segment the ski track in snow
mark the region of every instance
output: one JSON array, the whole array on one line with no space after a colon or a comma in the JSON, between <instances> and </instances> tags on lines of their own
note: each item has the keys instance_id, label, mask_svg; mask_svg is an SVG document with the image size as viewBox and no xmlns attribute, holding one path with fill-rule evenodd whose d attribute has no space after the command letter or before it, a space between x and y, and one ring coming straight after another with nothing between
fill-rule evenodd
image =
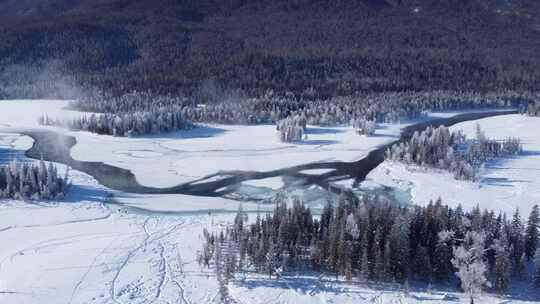
<instances>
[{"instance_id":1,"label":"ski track in snow","mask_svg":"<svg viewBox=\"0 0 540 304\"><path fill-rule=\"evenodd\" d=\"M77 292L90 272L93 270L97 263L97 260L115 243L118 239L118 237L115 237L107 246L103 248L99 254L95 256L91 264L88 268L86 272L84 274L78 281L73 289L70 300L69 299L69 304L71 304Z\"/></svg>"},{"instance_id":2,"label":"ski track in snow","mask_svg":"<svg viewBox=\"0 0 540 304\"><path fill-rule=\"evenodd\" d=\"M170 263L167 257L167 253L170 253L169 249L163 239L182 228L186 223L185 219L180 219L171 227L167 227L153 231L149 227L151 220L155 221L155 225L159 227L159 218L155 217L148 217L144 222L142 226L145 236L142 242L136 247L129 251L118 267L111 282L110 292L110 296L113 302L121 304L130 302L124 302L119 298L118 294L123 292L117 284L125 268L129 266L131 260L142 251L155 246L158 248L157 257L157 259L151 261L152 266L157 266L157 273L155 274L157 282L157 286L153 287L155 291L142 294L143 299L141 303L155 303L160 300L168 285L169 281L173 281L170 269ZM182 286L175 277L176 286ZM145 282L151 279L146 277L144 282L140 284L145 285ZM191 302L182 296L186 304ZM182 294L185 292L182 290Z\"/></svg>"}]
</instances>

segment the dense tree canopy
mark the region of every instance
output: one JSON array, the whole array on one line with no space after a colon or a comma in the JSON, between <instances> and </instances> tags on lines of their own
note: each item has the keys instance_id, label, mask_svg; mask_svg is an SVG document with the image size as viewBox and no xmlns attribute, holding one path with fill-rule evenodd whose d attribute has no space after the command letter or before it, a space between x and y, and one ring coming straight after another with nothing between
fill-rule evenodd
<instances>
[{"instance_id":1,"label":"dense tree canopy","mask_svg":"<svg viewBox=\"0 0 540 304\"><path fill-rule=\"evenodd\" d=\"M252 97L262 96L269 88L280 94L291 92L299 96L324 98L349 95L359 91L393 91L446 89L469 90L494 90L503 88L536 90L540 75L538 16L538 2L534 0L499 1L495 0L409 1L378 0L312 1L284 0L274 1L162 0L158 1L90 0L48 0L36 1L2 0L0 6L0 97L80 97L81 91L92 88L120 95L134 90L151 91L155 94L194 95L210 80L227 89L240 89Z\"/></svg>"},{"instance_id":2,"label":"dense tree canopy","mask_svg":"<svg viewBox=\"0 0 540 304\"><path fill-rule=\"evenodd\" d=\"M313 270L342 276L349 280L353 277L362 276L372 280L405 282L409 280L446 281L456 277L460 279L462 288L473 298L492 281L495 291L503 293L509 288L512 279L519 279L521 274L510 269L523 269L525 245L522 240L538 233L539 227L533 226L527 233L521 227L523 223L517 214L509 221L505 215L475 208L469 212L463 211L461 207L453 208L443 205L441 199L424 207L414 206L403 207L378 197L365 196L361 199L344 194L337 202L330 201L319 216L313 216L312 211L298 199L293 198L291 203L285 196L279 196L273 214L259 215L248 223L246 214L240 209L233 224L217 234L204 233L206 241L199 256L199 263L208 266L215 260L216 270L226 278L233 278L236 271L255 271L275 277L287 271ZM537 217L537 209L531 213L531 217Z\"/></svg>"}]
</instances>

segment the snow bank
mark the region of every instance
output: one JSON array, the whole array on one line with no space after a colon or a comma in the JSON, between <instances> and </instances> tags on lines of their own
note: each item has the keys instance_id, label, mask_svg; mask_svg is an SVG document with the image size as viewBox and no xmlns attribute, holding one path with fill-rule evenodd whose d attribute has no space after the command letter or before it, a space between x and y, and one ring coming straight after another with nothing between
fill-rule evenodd
<instances>
[{"instance_id":1,"label":"snow bank","mask_svg":"<svg viewBox=\"0 0 540 304\"><path fill-rule=\"evenodd\" d=\"M397 188L411 193L413 203L422 205L441 197L445 203L454 206L461 204L466 208L472 208L478 204L482 208L505 212L511 214L518 208L523 215L528 215L533 205L540 203L540 132L537 131L540 126L540 119L521 115L505 115L461 123L452 127L450 131L463 130L468 137L475 137L475 123L479 123L487 136L494 139L504 139L508 137L520 137L523 143L524 155L512 158L496 160L488 163L482 175L480 182L457 181L448 173L390 162L385 162L368 175L368 181Z\"/></svg>"}]
</instances>

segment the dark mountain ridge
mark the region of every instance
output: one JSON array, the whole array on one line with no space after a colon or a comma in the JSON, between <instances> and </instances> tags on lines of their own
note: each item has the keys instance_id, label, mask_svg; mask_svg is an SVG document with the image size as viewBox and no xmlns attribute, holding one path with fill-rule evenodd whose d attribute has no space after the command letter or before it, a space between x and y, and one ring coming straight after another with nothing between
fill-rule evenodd
<instances>
[{"instance_id":1,"label":"dark mountain ridge","mask_svg":"<svg viewBox=\"0 0 540 304\"><path fill-rule=\"evenodd\" d=\"M190 94L209 81L221 88L240 89L250 95L261 94L268 90L325 96L349 94L356 91L384 91L454 89L465 90L536 89L540 76L540 23L537 16L540 11L540 5L534 0L318 0L267 1L165 0L152 1L100 0L55 0L29 1L0 0L0 91L0 95L9 96L21 91L5 89L28 87L37 81L33 75L44 70L56 78L68 78L70 82L82 87L120 93L136 90L150 90L158 94Z\"/></svg>"}]
</instances>

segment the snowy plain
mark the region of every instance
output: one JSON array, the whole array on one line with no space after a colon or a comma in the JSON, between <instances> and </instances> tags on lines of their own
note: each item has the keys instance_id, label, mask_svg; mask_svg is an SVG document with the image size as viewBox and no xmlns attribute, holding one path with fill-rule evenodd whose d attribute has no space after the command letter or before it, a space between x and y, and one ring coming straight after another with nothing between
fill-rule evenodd
<instances>
[{"instance_id":1,"label":"snowy plain","mask_svg":"<svg viewBox=\"0 0 540 304\"><path fill-rule=\"evenodd\" d=\"M268 171L313 162L337 160L352 161L360 159L375 147L392 141L398 138L402 125L387 125L382 126L375 137L358 136L352 128L346 127L329 128L309 126L307 133L308 139L300 143L283 143L278 140L275 126L269 125L245 126L223 125L208 125L190 130L161 135L128 138L98 135L87 132L73 132L61 128L45 127L76 137L77 143L71 150L72 157L77 160L102 162L132 171L141 185L155 187L169 187L199 179L220 171L243 170ZM13 114L1 118L0 127L21 128L39 128L38 119L42 114L52 118L69 119L83 114L65 109L69 101L14 100L0 102L0 112ZM270 187L277 187L273 182Z\"/></svg>"},{"instance_id":2,"label":"snowy plain","mask_svg":"<svg viewBox=\"0 0 540 304\"><path fill-rule=\"evenodd\" d=\"M0 303L21 303L25 304L62 303L219 303L218 286L213 270L200 268L196 260L197 251L201 249L203 227L213 231L224 228L232 221L239 202L220 198L193 197L182 195L135 195L113 191L102 186L86 174L72 170L70 174L73 190L63 202L31 203L8 201L0 201ZM378 131L380 136L370 138L360 137L347 128L325 128L308 135L313 144L292 145L278 143L272 126L247 127L227 126L210 126L193 134L173 134L168 136L127 139L54 129L77 137L79 144L73 148L73 157L82 160L98 160L132 170L142 184L162 187L176 184L223 170L267 170L320 160L356 160L378 145L394 140L403 125L389 125ZM540 178L540 158L532 151L540 151L540 138L531 131L539 126L538 120L516 115L484 119L481 124L487 135L494 138L520 135L528 155L488 166L481 184L468 183L449 188L455 182L443 173L423 173L391 163L385 163L369 177L371 186L390 185L410 192L414 202L421 204L446 194L445 203L451 203L452 194L458 203L466 195L480 199L491 194L484 202L493 209L506 207L493 203L511 194L511 204L519 204L520 198L538 198ZM259 275L241 275L229 285L229 293L236 303L466 303L468 299L452 285L433 292L425 285L413 285L407 294L399 285L338 281L334 278L307 274L289 274L278 281ZM63 109L67 101L0 101L0 132L9 132L24 128L39 128L36 118L43 114L53 117L73 117L81 114ZM0 139L0 162L8 162L14 158L24 159L24 151L31 146L33 140L24 136L2 133ZM529 286L514 286L509 296L499 297L486 293L477 303L538 303L540 297L528 291ZM248 182L253 186L280 189L285 183L279 178ZM475 122L455 126L471 133ZM119 204L109 204L110 193ZM424 191L429 192L424 198L419 195ZM249 209L257 206L245 203ZM530 205L519 205L525 210ZM207 137L200 133L211 132Z\"/></svg>"},{"instance_id":3,"label":"snowy plain","mask_svg":"<svg viewBox=\"0 0 540 304\"><path fill-rule=\"evenodd\" d=\"M502 140L508 137L521 137L524 151L522 155L514 157L489 161L481 173L479 182L461 181L455 180L450 173L401 164L394 162L386 161L370 173L364 186L369 187L380 185L399 189L404 192L409 193L414 204L424 205L441 197L444 203L454 207L460 204L468 210L478 205L483 209L499 211L511 214L518 208L523 217L527 216L535 204L540 204L540 133L538 129L540 125L540 118L515 114L511 115L494 117L461 123L450 127L451 131L463 130L468 138L475 138L476 124L480 125L486 136L493 139Z\"/></svg>"}]
</instances>

